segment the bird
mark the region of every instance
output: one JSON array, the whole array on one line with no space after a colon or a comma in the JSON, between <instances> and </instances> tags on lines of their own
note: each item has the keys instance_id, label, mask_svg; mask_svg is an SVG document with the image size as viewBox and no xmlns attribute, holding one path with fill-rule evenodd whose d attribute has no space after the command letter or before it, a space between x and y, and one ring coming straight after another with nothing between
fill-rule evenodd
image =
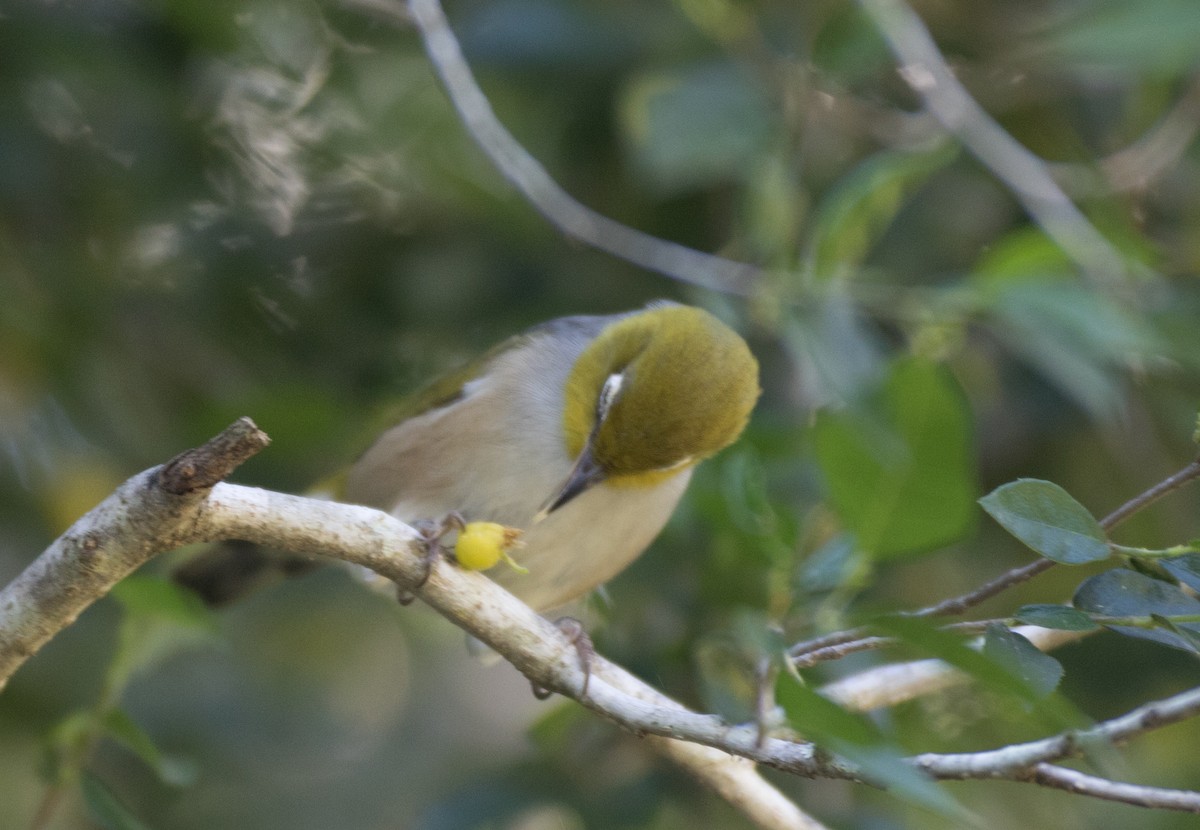
<instances>
[{"instance_id":1,"label":"bird","mask_svg":"<svg viewBox=\"0 0 1200 830\"><path fill-rule=\"evenodd\" d=\"M392 415L395 419L356 460L324 489L336 500L378 508L410 523L454 515L466 521L494 522L522 530L521 569L495 568L487 574L538 612L552 611L584 597L617 575L648 548L677 507L696 465L737 441L760 395L758 363L742 336L702 308L658 300L638 310L610 315L579 315L550 320L506 340L475 361L427 385ZM308 570L307 560L229 549L184 564L174 576L212 604L222 604L242 594L245 583L261 583L266 572L286 573Z\"/></svg>"}]
</instances>

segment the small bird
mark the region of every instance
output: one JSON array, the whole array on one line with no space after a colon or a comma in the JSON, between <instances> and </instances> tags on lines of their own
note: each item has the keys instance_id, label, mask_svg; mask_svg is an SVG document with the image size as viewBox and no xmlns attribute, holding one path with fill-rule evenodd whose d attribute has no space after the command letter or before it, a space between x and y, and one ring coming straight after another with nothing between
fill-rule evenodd
<instances>
[{"instance_id":1,"label":"small bird","mask_svg":"<svg viewBox=\"0 0 1200 830\"><path fill-rule=\"evenodd\" d=\"M683 494L695 465L733 443L741 435L759 394L758 365L743 338L705 310L658 301L641 310L608 316L574 316L549 321L501 343L473 364L431 384L338 480L332 495L339 500L379 508L409 523L457 513L467 521L490 521L524 530L519 559L527 573L501 567L488 574L537 611L553 610L587 594L619 573L645 550L662 529ZM177 570L176 578L218 604L242 592L234 583L257 580L272 561L283 570L298 568L260 554L234 553L233 573L219 574L220 563L202 558Z\"/></svg>"}]
</instances>

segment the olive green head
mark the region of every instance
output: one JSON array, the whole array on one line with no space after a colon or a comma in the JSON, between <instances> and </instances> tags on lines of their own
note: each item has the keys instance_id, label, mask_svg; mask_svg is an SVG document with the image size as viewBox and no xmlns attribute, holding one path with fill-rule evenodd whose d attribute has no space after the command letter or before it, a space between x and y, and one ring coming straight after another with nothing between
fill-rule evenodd
<instances>
[{"instance_id":1,"label":"olive green head","mask_svg":"<svg viewBox=\"0 0 1200 830\"><path fill-rule=\"evenodd\" d=\"M605 328L578 358L567 381L564 424L568 452L574 457L588 453L597 477L618 485L652 484L714 454L734 442L743 431L759 394L757 362L740 336L709 313L693 307L665 303L619 319Z\"/></svg>"}]
</instances>

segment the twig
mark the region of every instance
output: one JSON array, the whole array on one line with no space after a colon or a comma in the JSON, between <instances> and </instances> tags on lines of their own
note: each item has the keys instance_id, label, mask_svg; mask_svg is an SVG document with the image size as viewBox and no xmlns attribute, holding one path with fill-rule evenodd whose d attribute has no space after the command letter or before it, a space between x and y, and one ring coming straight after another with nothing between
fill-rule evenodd
<instances>
[{"instance_id":1,"label":"twig","mask_svg":"<svg viewBox=\"0 0 1200 830\"><path fill-rule=\"evenodd\" d=\"M1124 258L1084 216L1054 180L1045 162L1030 152L990 117L956 78L918 15L902 0L859 0L861 6L877 27L900 63L900 72L935 118L1008 187L1029 215L1085 273L1105 286L1116 286L1127 274Z\"/></svg>"},{"instance_id":2,"label":"twig","mask_svg":"<svg viewBox=\"0 0 1200 830\"><path fill-rule=\"evenodd\" d=\"M267 437L248 419L241 419L202 447L178 457L167 466L146 471L124 483L102 503L79 520L0 593L0 690L14 671L56 633L71 624L84 609L156 553L180 546L191 534L182 519L197 510L214 482L267 445ZM168 492L163 482L181 492Z\"/></svg>"},{"instance_id":3,"label":"twig","mask_svg":"<svg viewBox=\"0 0 1200 830\"><path fill-rule=\"evenodd\" d=\"M948 599L912 613L919 617L942 616L962 613L1008 588L1021 583L1053 567L1057 563L1048 559L1040 559L1026 565L1015 568L972 591L960 596ZM1100 527L1108 533L1134 515L1160 499L1200 477L1200 459L1196 459L1180 470L1124 503L1099 521Z\"/></svg>"},{"instance_id":4,"label":"twig","mask_svg":"<svg viewBox=\"0 0 1200 830\"><path fill-rule=\"evenodd\" d=\"M1146 188L1167 172L1178 160L1195 140L1200 128L1200 76L1195 76L1170 110L1147 132L1128 146L1102 159L1099 164L1099 174L1092 167L1076 163L1050 163L1049 167L1056 179L1073 192L1087 194L1098 192L1139 190Z\"/></svg>"},{"instance_id":5,"label":"twig","mask_svg":"<svg viewBox=\"0 0 1200 830\"><path fill-rule=\"evenodd\" d=\"M831 684L823 692L843 705L862 710L888 707L968 681L968 676L939 660L920 660L872 669ZM865 625L796 643L787 652L798 669L854 651L875 647L884 643L871 637ZM1053 560L1041 559L1007 572L972 591L911 613L921 617L941 616L963 612L985 600L1052 567ZM1158 500L1200 477L1200 457L1180 470L1124 503L1102 519L1099 524L1107 531L1111 531L1129 518ZM1044 651L1081 638L1091 632L1056 631L1029 625L1018 630Z\"/></svg>"},{"instance_id":6,"label":"twig","mask_svg":"<svg viewBox=\"0 0 1200 830\"><path fill-rule=\"evenodd\" d=\"M1123 504L1101 520L1100 525L1107 533L1134 515L1160 499L1200 477L1200 458L1197 458L1182 469Z\"/></svg>"},{"instance_id":7,"label":"twig","mask_svg":"<svg viewBox=\"0 0 1200 830\"><path fill-rule=\"evenodd\" d=\"M157 480L159 486L168 493L175 495L183 495L210 488L227 477L240 465L266 447L270 441L269 437L257 427L250 418L242 417L203 446L185 451L166 463L159 472Z\"/></svg>"},{"instance_id":8,"label":"twig","mask_svg":"<svg viewBox=\"0 0 1200 830\"><path fill-rule=\"evenodd\" d=\"M923 659L901 663L885 665L865 670L830 683L821 689L822 694L846 708L856 711L869 711L888 708L965 683L971 679L969 675L952 667L940 659ZM1020 626L1014 630L1032 642L1039 650L1048 652L1086 636L1089 632L1057 630L1033 626Z\"/></svg>"},{"instance_id":9,"label":"twig","mask_svg":"<svg viewBox=\"0 0 1200 830\"><path fill-rule=\"evenodd\" d=\"M644 233L594 211L571 197L502 125L476 81L437 0L408 0L406 8L373 0L370 7L377 12L391 8L393 19L415 22L429 58L470 135L507 180L518 189L548 222L570 237L639 266L677 280L728 293L748 294L764 273L759 267L702 252Z\"/></svg>"},{"instance_id":10,"label":"twig","mask_svg":"<svg viewBox=\"0 0 1200 830\"><path fill-rule=\"evenodd\" d=\"M912 760L916 766L937 778L959 780L1016 776L1040 763L1054 761L1078 755L1090 745L1111 744L1193 717L1200 713L1200 687L1135 708L1125 714L1086 729L1062 733L1052 737L982 752L955 754L927 754L915 756Z\"/></svg>"},{"instance_id":11,"label":"twig","mask_svg":"<svg viewBox=\"0 0 1200 830\"><path fill-rule=\"evenodd\" d=\"M1114 801L1140 807L1200 813L1200 792L1155 787L1118 782L1049 764L1038 764L1022 779L1044 786L1101 799Z\"/></svg>"}]
</instances>

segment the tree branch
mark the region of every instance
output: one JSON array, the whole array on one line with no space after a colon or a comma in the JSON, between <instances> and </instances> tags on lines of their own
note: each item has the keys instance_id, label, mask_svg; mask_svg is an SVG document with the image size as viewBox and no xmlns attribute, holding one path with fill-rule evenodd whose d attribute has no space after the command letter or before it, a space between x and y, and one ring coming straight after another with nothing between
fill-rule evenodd
<instances>
[{"instance_id":1,"label":"tree branch","mask_svg":"<svg viewBox=\"0 0 1200 830\"><path fill-rule=\"evenodd\" d=\"M966 593L908 613L922 618L960 614L1013 586L1020 584L1053 567L1056 563L1052 560L1042 558L1012 569ZM787 652L798 669L810 666L827 659L878 645L880 641L869 637L866 627L861 626L835 632L795 644ZM1098 522L1107 534L1137 513L1200 477L1200 457L1181 469L1125 502Z\"/></svg>"},{"instance_id":2,"label":"tree branch","mask_svg":"<svg viewBox=\"0 0 1200 830\"><path fill-rule=\"evenodd\" d=\"M1054 180L1046 163L1028 150L992 119L956 78L919 16L902 0L858 0L884 38L899 62L901 75L923 101L927 110L1006 186L1045 233L1092 279L1108 287L1115 287L1128 275L1125 259L1087 219Z\"/></svg>"},{"instance_id":3,"label":"tree branch","mask_svg":"<svg viewBox=\"0 0 1200 830\"><path fill-rule=\"evenodd\" d=\"M1138 785L1115 781L1048 764L1037 764L1025 780L1044 786L1065 790L1072 793L1146 808L1163 809L1200 813L1200 793L1190 791Z\"/></svg>"},{"instance_id":4,"label":"tree branch","mask_svg":"<svg viewBox=\"0 0 1200 830\"><path fill-rule=\"evenodd\" d=\"M891 707L927 695L970 682L971 676L938 659L931 658L873 667L833 682L821 688L821 693L845 708L857 711L868 711ZM1040 651L1050 651L1088 635L1093 632L1059 630L1032 626L1020 626L1013 630L1030 640Z\"/></svg>"},{"instance_id":5,"label":"tree branch","mask_svg":"<svg viewBox=\"0 0 1200 830\"><path fill-rule=\"evenodd\" d=\"M417 531L391 516L374 509L295 496L216 481L266 444L268 438L244 418L204 446L131 478L60 537L0 594L0 687L31 655L124 577L159 553L185 544L239 539L294 551L331 556L370 568L416 594L450 620L502 654L538 686L578 698L585 678L575 652L558 629L486 577L439 560L424 585L423 543ZM715 717L691 712L597 655L593 663L588 695L580 702L640 735L654 735L652 746L719 793L761 827L770 830L821 830L822 825L806 815L759 775L752 764L727 754L755 744L754 727L730 727ZM773 749L785 749L795 767L811 775L826 773L852 777L850 768L817 758L811 745L775 740Z\"/></svg>"},{"instance_id":6,"label":"tree branch","mask_svg":"<svg viewBox=\"0 0 1200 830\"><path fill-rule=\"evenodd\" d=\"M183 454L162 467L143 472L121 485L113 494L78 521L0 593L0 690L14 671L56 633L71 624L83 610L113 587L117 582L158 553L182 545L194 535L188 525L215 482L267 445L269 439L248 419L241 419L202 447Z\"/></svg>"},{"instance_id":7,"label":"tree branch","mask_svg":"<svg viewBox=\"0 0 1200 830\"><path fill-rule=\"evenodd\" d=\"M1099 160L1099 172L1090 165L1068 162L1050 163L1049 168L1059 182L1076 194L1106 194L1111 191L1129 191L1146 189L1175 165L1195 140L1200 128L1200 76L1193 76L1184 92L1167 113L1149 130L1130 145Z\"/></svg>"},{"instance_id":8,"label":"tree branch","mask_svg":"<svg viewBox=\"0 0 1200 830\"><path fill-rule=\"evenodd\" d=\"M1078 755L1090 745L1117 743L1158 728L1185 720L1200 714L1200 687L1164 699L1145 704L1122 715L1089 728L1064 733L1048 738L982 752L954 754L923 754L912 758L914 765L936 778L959 780L1020 776L1036 765Z\"/></svg>"},{"instance_id":9,"label":"tree branch","mask_svg":"<svg viewBox=\"0 0 1200 830\"><path fill-rule=\"evenodd\" d=\"M764 273L759 267L699 251L636 230L588 208L570 196L500 122L470 70L438 0L407 0L407 14L400 4L370 0L369 7L396 20L408 20L416 25L429 58L469 134L506 179L515 186L543 217L567 236L636 265L680 281L727 293L748 294Z\"/></svg>"}]
</instances>

